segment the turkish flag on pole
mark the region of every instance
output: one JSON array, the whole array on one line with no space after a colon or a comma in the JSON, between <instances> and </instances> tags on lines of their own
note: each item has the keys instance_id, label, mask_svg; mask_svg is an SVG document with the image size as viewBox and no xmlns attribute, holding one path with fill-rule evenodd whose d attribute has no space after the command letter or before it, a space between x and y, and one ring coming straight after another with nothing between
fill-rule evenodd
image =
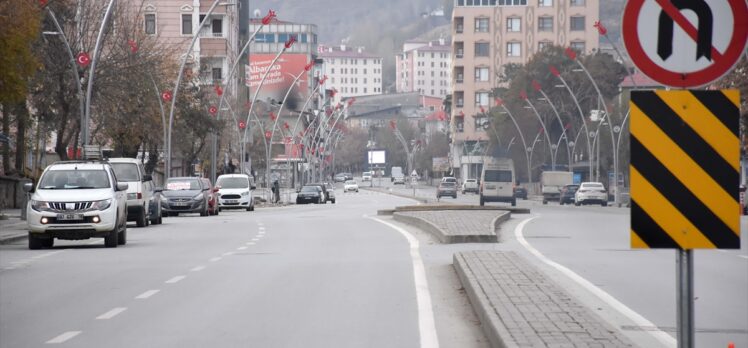
<instances>
[{"instance_id":1,"label":"turkish flag on pole","mask_svg":"<svg viewBox=\"0 0 748 348\"><path fill-rule=\"evenodd\" d=\"M162 92L161 96L164 101L168 102L172 100L173 96L172 92L169 90L167 90Z\"/></svg>"},{"instance_id":2,"label":"turkish flag on pole","mask_svg":"<svg viewBox=\"0 0 748 348\"><path fill-rule=\"evenodd\" d=\"M90 64L91 60L89 55L85 52L80 52L76 57L76 63L83 68L87 67Z\"/></svg>"},{"instance_id":3,"label":"turkish flag on pole","mask_svg":"<svg viewBox=\"0 0 748 348\"><path fill-rule=\"evenodd\" d=\"M555 76L560 76L560 73L555 66L551 65L549 65L550 72Z\"/></svg>"},{"instance_id":4,"label":"turkish flag on pole","mask_svg":"<svg viewBox=\"0 0 748 348\"><path fill-rule=\"evenodd\" d=\"M223 92L223 90L221 86L220 85L216 84L215 88L214 88L216 92L216 93L218 96L222 96Z\"/></svg>"},{"instance_id":5,"label":"turkish flag on pole","mask_svg":"<svg viewBox=\"0 0 748 348\"><path fill-rule=\"evenodd\" d=\"M503 100L500 98L496 97L495 100L495 104L496 106L500 106L503 105Z\"/></svg>"},{"instance_id":6,"label":"turkish flag on pole","mask_svg":"<svg viewBox=\"0 0 748 348\"><path fill-rule=\"evenodd\" d=\"M528 99L528 97L527 93L523 90L521 92L520 90L519 96L521 99L526 100Z\"/></svg>"}]
</instances>

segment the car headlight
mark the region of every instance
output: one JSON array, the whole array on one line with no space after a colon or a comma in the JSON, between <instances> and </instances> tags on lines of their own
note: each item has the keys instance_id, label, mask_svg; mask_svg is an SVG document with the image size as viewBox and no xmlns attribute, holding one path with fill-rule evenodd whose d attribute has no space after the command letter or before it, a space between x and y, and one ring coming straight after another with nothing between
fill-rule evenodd
<instances>
[{"instance_id":1,"label":"car headlight","mask_svg":"<svg viewBox=\"0 0 748 348\"><path fill-rule=\"evenodd\" d=\"M203 200L204 198L203 194L201 193L198 194L191 199L193 199L197 201Z\"/></svg>"},{"instance_id":2,"label":"car headlight","mask_svg":"<svg viewBox=\"0 0 748 348\"><path fill-rule=\"evenodd\" d=\"M168 202L168 198L165 196L161 196L160 198L161 202L165 203Z\"/></svg>"},{"instance_id":3,"label":"car headlight","mask_svg":"<svg viewBox=\"0 0 748 348\"><path fill-rule=\"evenodd\" d=\"M92 210L104 210L108 209L111 205L112 201L112 199L105 199L107 200L102 200L93 202L92 206Z\"/></svg>"},{"instance_id":4,"label":"car headlight","mask_svg":"<svg viewBox=\"0 0 748 348\"><path fill-rule=\"evenodd\" d=\"M42 211L50 211L52 210L47 201L31 200L31 206L33 210L41 212Z\"/></svg>"},{"instance_id":5,"label":"car headlight","mask_svg":"<svg viewBox=\"0 0 748 348\"><path fill-rule=\"evenodd\" d=\"M127 196L127 200L132 200L137 199L137 193L128 193Z\"/></svg>"},{"instance_id":6,"label":"car headlight","mask_svg":"<svg viewBox=\"0 0 748 348\"><path fill-rule=\"evenodd\" d=\"M241 195L242 196L247 196L249 195L249 191L244 191L246 192L242 192Z\"/></svg>"}]
</instances>

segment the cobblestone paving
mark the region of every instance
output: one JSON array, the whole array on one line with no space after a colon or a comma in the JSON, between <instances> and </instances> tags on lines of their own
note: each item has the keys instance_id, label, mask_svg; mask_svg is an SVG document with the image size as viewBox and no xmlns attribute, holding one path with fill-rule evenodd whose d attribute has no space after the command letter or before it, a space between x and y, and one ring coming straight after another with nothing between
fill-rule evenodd
<instances>
[{"instance_id":1,"label":"cobblestone paving","mask_svg":"<svg viewBox=\"0 0 748 348\"><path fill-rule=\"evenodd\" d=\"M480 299L470 298L472 304L481 303L486 314L484 327L497 326L495 336L508 347L633 347L632 343L586 308L579 304L532 265L513 252L483 251L458 252L454 257L455 267L462 271L463 284L471 295L481 297Z\"/></svg>"},{"instance_id":2,"label":"cobblestone paving","mask_svg":"<svg viewBox=\"0 0 748 348\"><path fill-rule=\"evenodd\" d=\"M397 212L400 214L406 215L422 219L430 222L441 229L446 235L460 236L489 234L494 234L492 227L492 223L495 218L506 213L505 211L452 211L444 210L442 211Z\"/></svg>"}]
</instances>

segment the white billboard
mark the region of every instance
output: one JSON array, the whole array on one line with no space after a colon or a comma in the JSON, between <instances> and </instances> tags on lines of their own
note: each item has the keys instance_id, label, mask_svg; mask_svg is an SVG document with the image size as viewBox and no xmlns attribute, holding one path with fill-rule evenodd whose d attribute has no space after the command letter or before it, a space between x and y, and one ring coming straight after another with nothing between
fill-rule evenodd
<instances>
[{"instance_id":1,"label":"white billboard","mask_svg":"<svg viewBox=\"0 0 748 348\"><path fill-rule=\"evenodd\" d=\"M386 162L386 151L384 150L369 150L368 153L368 164L385 164Z\"/></svg>"}]
</instances>

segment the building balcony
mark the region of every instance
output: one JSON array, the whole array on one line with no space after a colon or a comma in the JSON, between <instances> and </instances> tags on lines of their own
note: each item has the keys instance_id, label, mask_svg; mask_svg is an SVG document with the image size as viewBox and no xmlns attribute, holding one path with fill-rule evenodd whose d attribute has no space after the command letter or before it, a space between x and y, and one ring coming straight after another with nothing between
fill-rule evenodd
<instances>
[{"instance_id":1,"label":"building balcony","mask_svg":"<svg viewBox=\"0 0 748 348\"><path fill-rule=\"evenodd\" d=\"M226 39L222 37L201 37L200 42L201 56L206 57L219 56L223 57L228 56L228 43Z\"/></svg>"}]
</instances>

